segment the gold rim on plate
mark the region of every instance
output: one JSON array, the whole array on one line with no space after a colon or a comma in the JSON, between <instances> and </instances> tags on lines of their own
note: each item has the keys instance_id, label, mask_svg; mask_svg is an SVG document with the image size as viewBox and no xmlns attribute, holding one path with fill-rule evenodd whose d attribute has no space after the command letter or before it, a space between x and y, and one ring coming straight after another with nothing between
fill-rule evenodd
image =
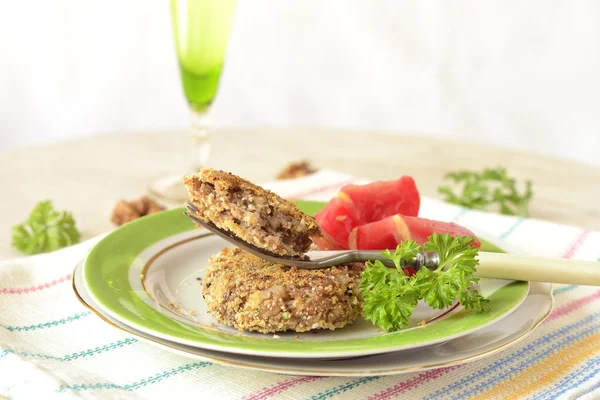
<instances>
[{"instance_id":1,"label":"gold rim on plate","mask_svg":"<svg viewBox=\"0 0 600 400\"><path fill-rule=\"evenodd\" d=\"M75 279L78 264L75 268L72 275L72 287L75 294L79 301L89 310L110 325L120 330L128 333L153 344L169 348L183 354L190 355L196 358L218 364L245 368L249 369L288 374L320 376L365 376L365 372L368 374L371 371L360 371L360 375L353 372L342 372L334 370L324 370L316 371L309 369L286 368L272 367L246 362L225 360L220 358L212 357L191 352L182 349L136 333L115 324L95 309L82 298L76 286ZM447 362L429 364L413 367L396 368L373 371L373 375L391 375L412 372L422 371L430 369L446 367L477 360L499 352L506 348L518 343L528 336L550 315L554 307L554 298L551 291L551 304L548 312L526 331L514 339L495 348L479 354Z\"/></svg>"},{"instance_id":2,"label":"gold rim on plate","mask_svg":"<svg viewBox=\"0 0 600 400\"><path fill-rule=\"evenodd\" d=\"M181 314L159 302L151 293L147 286L146 278L148 270L159 257L181 245L188 243L192 241L215 235L211 232L206 232L189 238L183 239L175 243L169 245L159 251L150 258L143 267L140 276L142 286L147 295L157 306L174 314L190 322L195 322L189 320L185 314ZM428 324L444 317L456 309L457 309L460 304L459 302L455 302L452 306L448 308L443 312L428 320L423 324Z\"/></svg>"}]
</instances>

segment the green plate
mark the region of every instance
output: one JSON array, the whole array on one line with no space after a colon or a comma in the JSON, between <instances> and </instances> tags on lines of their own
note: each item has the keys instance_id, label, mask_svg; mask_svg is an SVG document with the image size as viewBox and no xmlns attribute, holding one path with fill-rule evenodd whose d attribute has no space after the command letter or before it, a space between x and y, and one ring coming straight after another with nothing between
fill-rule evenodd
<instances>
[{"instance_id":1,"label":"green plate","mask_svg":"<svg viewBox=\"0 0 600 400\"><path fill-rule=\"evenodd\" d=\"M209 257L227 245L223 240L200 229L193 229L193 224L184 216L182 208L150 215L123 226L109 234L93 247L84 261L83 277L86 288L102 310L120 322L158 338L190 346L233 353L277 357L314 358L342 358L409 349L447 341L473 332L498 321L512 312L521 304L528 294L529 282L481 279L479 290L490 299L491 312L483 314L468 312L458 305L450 310L433 310L422 304L417 307L409 328L398 332L383 334L371 324L361 319L350 326L341 329L303 333L283 333L278 335L241 332L216 322L205 310L198 278L202 277ZM499 239L482 240L484 251L500 251L509 247ZM298 201L299 208L312 215L325 204L320 202Z\"/></svg>"}]
</instances>

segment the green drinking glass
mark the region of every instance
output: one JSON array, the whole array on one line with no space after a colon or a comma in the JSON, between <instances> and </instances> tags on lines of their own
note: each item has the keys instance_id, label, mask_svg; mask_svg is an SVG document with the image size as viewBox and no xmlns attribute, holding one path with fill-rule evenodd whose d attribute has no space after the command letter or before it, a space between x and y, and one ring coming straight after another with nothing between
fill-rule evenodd
<instances>
[{"instance_id":1,"label":"green drinking glass","mask_svg":"<svg viewBox=\"0 0 600 400\"><path fill-rule=\"evenodd\" d=\"M210 128L209 109L216 95L223 66L235 10L236 0L170 0L170 5L173 29L183 91L191 110L191 131L192 141L191 172L195 172L207 165L210 151L209 128ZM171 202L180 202L186 200L187 196L180 174L156 180L150 187L151 193L158 197Z\"/></svg>"}]
</instances>

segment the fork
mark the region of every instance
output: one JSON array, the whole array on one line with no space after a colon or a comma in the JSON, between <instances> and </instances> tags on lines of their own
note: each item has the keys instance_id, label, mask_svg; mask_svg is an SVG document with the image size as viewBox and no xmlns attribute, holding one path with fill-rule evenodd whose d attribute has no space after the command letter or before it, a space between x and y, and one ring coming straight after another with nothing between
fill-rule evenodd
<instances>
[{"instance_id":1,"label":"fork","mask_svg":"<svg viewBox=\"0 0 600 400\"><path fill-rule=\"evenodd\" d=\"M482 278L534 281L555 283L600 286L600 262L596 262L555 258L547 258L509 254L485 252L478 252L479 262L475 276ZM194 215L199 212L196 206L188 201L184 214L194 222L239 248L265 260L275 263L305 269L320 269L349 263L379 260L386 266L393 267L394 263L389 259L381 255L381 251L367 250L309 251L302 256L283 256L274 254L244 241L232 232L222 229L209 222L205 222ZM402 268L414 268L417 272L420 268L437 269L440 261L439 256L436 252L423 252L418 252L414 260L401 264Z\"/></svg>"}]
</instances>

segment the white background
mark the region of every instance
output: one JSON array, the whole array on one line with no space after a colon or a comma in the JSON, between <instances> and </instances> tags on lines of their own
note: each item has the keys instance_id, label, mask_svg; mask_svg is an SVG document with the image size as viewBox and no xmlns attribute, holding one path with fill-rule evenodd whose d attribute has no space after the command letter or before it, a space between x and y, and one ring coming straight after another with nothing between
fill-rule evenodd
<instances>
[{"instance_id":1,"label":"white background","mask_svg":"<svg viewBox=\"0 0 600 400\"><path fill-rule=\"evenodd\" d=\"M550 154L600 166L600 145L596 142L600 132L600 1L467 1L331 0L239 0L238 8L220 91L213 109L213 118L217 126L318 126L425 135L480 141ZM180 89L167 0L47 0L16 1L0 0L0 149L91 134L182 127L187 125L187 109Z\"/></svg>"}]
</instances>

